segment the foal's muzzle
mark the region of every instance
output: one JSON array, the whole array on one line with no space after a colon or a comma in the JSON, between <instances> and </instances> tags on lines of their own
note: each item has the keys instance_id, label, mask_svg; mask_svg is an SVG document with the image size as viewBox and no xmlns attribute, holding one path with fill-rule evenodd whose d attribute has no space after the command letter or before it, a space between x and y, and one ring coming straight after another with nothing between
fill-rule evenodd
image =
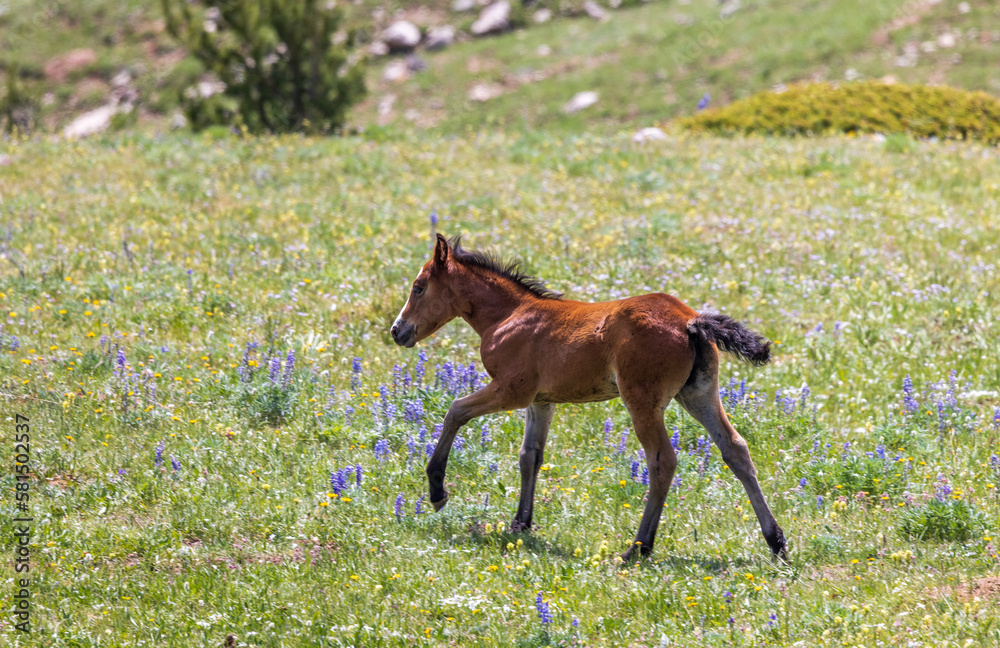
<instances>
[{"instance_id":1,"label":"foal's muzzle","mask_svg":"<svg viewBox=\"0 0 1000 648\"><path fill-rule=\"evenodd\" d=\"M415 345L416 337L416 326L403 320L397 320L392 326L390 330L391 335L396 344L407 348L411 348Z\"/></svg>"}]
</instances>

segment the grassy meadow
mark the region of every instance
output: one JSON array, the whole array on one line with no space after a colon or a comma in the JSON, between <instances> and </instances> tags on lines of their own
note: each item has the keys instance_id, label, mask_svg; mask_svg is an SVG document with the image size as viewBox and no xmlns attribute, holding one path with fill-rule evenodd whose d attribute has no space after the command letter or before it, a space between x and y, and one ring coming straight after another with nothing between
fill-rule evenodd
<instances>
[{"instance_id":1,"label":"grassy meadow","mask_svg":"<svg viewBox=\"0 0 1000 648\"><path fill-rule=\"evenodd\" d=\"M480 133L441 138L381 132L383 139L230 138L122 135L76 143L37 138L3 142L0 302L0 389L7 460L11 460L16 415L30 418L32 635L17 633L8 614L0 620L0 644L15 646L221 646L229 634L245 646L997 646L1000 640L997 486L1000 482L999 170L995 150L970 143L916 142L903 137L797 140L706 138L673 132L665 142L634 146L626 135ZM746 321L774 341L774 363L758 369L727 360L722 367L726 408L751 447L765 493L790 542L790 565L774 565L744 493L693 420L673 405L666 415L681 459L652 557L623 569L616 559L635 535L646 489L639 449L621 402L558 407L538 488L534 533L515 536L507 528L516 506L522 411L486 417L466 426L448 469L452 502L435 514L424 496L426 454L451 399L485 382L474 332L458 320L415 350L395 348L387 333L417 269L429 256L432 211L441 233L466 235L465 245L523 257L527 269L573 299L592 301L660 290ZM14 466L2 473L6 519L14 517ZM0 604L13 609L13 572L7 571ZM1 549L12 557L16 542L6 528Z\"/></svg>"}]
</instances>

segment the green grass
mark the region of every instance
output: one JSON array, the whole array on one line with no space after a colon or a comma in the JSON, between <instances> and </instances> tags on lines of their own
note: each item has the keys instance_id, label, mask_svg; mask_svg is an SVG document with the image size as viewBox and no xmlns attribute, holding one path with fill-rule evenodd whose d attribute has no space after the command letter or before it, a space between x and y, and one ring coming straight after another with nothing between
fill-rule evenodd
<instances>
[{"instance_id":1,"label":"green grass","mask_svg":"<svg viewBox=\"0 0 1000 648\"><path fill-rule=\"evenodd\" d=\"M998 455L997 231L994 225L1000 179L992 151L975 144L911 142L905 147L858 137L807 140L717 139L674 135L662 145L632 146L626 132L616 136L478 133L452 138L245 139L128 135L73 144L39 138L0 144L9 161L0 180L5 211L0 309L0 385L8 444L17 413L31 418L33 637L18 636L6 616L0 631L10 646L220 645L228 633L253 646L378 645L863 645L944 644L997 645L997 606L983 594L998 576ZM711 448L707 461L698 447L703 430L672 406L666 423L677 431L682 460L651 560L621 570L613 560L635 534L645 488L630 475L638 444L615 451L629 418L619 402L558 408L538 492L535 533L518 537L505 531L516 505L521 414L513 411L471 423L448 469L452 502L440 513L413 514L425 487L423 445L408 459L408 441L420 431L403 417L408 401L422 400L428 437L454 397L439 385L435 365L477 361L476 335L457 321L422 346L430 355L420 388L393 389L393 365L415 372L418 351L395 348L386 333L416 269L429 256L429 211L440 215L439 230L526 260L527 268L573 299L596 300L661 290L741 318L774 340L775 363L759 369L723 362L727 410L750 444L765 492L790 541L791 565L774 566L742 491ZM331 498L330 473L360 463L364 481ZM947 484L952 508L920 527L920 513ZM267 379L274 357L283 375L290 349L297 357L286 388ZM534 608L541 591L555 622L544 629ZM901 386L911 376L915 407L907 407ZM363 360L357 389L351 387L354 357ZM5 609L13 607L10 581L0 591ZM6 532L1 550L12 556L13 536ZM372 450L380 440L389 446L383 461Z\"/></svg>"}]
</instances>

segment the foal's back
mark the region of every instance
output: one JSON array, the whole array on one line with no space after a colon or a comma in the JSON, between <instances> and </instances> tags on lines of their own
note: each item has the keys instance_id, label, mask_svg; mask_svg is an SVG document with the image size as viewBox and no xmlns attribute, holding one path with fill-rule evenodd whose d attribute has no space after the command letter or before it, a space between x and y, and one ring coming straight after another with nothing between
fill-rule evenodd
<instances>
[{"instance_id":1,"label":"foal's back","mask_svg":"<svg viewBox=\"0 0 1000 648\"><path fill-rule=\"evenodd\" d=\"M503 377L536 392L534 402L593 402L619 397L622 379L630 384L645 381L652 387L667 378L672 384L681 373L685 381L693 366L694 352L687 326L699 314L675 297L660 292L608 302L588 303L578 301L541 299L528 302L482 338L483 363L494 378Z\"/></svg>"}]
</instances>

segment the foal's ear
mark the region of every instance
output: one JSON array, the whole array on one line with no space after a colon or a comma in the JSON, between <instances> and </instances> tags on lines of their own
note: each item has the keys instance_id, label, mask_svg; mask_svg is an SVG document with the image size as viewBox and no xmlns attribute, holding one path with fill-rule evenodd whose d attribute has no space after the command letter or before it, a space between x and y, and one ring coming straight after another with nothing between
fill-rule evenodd
<instances>
[{"instance_id":1,"label":"foal's ear","mask_svg":"<svg viewBox=\"0 0 1000 648\"><path fill-rule=\"evenodd\" d=\"M434 263L436 267L444 268L447 262L450 250L447 240L443 235L437 233L437 239L434 254Z\"/></svg>"}]
</instances>

